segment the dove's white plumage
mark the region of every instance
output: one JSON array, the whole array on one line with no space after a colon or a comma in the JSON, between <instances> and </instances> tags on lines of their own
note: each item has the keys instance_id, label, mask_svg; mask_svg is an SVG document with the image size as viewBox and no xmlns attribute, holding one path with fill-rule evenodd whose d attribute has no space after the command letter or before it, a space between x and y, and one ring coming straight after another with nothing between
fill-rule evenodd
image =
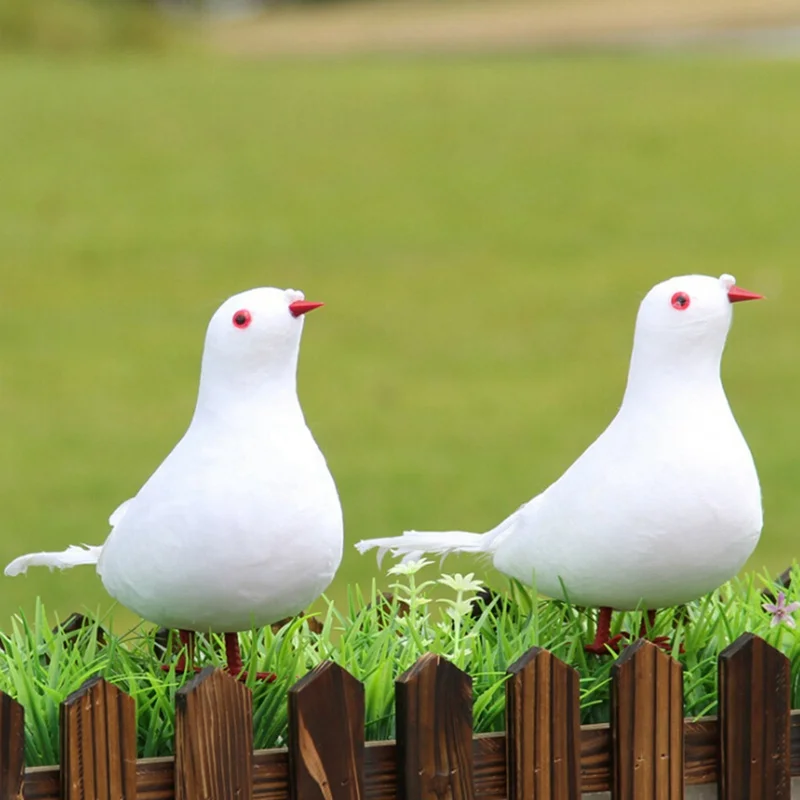
<instances>
[{"instance_id":1,"label":"dove's white plumage","mask_svg":"<svg viewBox=\"0 0 800 800\"><path fill-rule=\"evenodd\" d=\"M134 498L123 503L111 516L112 531L103 547L71 548L62 553L38 553L20 557L6 567L7 576L22 573L30 566L67 567L94 562L109 594L144 618L170 628L220 632L232 632L262 626L299 612L328 586L340 563L343 544L343 519L338 494L328 467L306 424L296 393L296 369L303 322L302 293L263 287L239 294L225 301L208 324L196 411L185 435ZM247 310L242 326L234 322L237 312Z\"/></svg>"},{"instance_id":2,"label":"dove's white plumage","mask_svg":"<svg viewBox=\"0 0 800 800\"><path fill-rule=\"evenodd\" d=\"M487 554L499 570L553 597L566 598L577 605L620 609L657 608L685 603L717 587L740 570L758 542L762 525L761 493L753 458L732 413L721 382L720 363L732 317L732 301L746 298L731 276L716 278L695 275L674 278L654 287L642 301L637 320L628 381L621 408L607 429L556 482L486 534L459 532L408 532L399 537L367 540L356 545L361 552L376 547L405 557L461 551Z\"/></svg>"}]
</instances>

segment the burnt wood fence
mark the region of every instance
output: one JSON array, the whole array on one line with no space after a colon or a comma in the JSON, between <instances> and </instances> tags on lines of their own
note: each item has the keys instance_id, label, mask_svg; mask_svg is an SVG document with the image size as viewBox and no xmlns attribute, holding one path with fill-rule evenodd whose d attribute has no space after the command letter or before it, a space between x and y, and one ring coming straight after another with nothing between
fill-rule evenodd
<instances>
[{"instance_id":1,"label":"burnt wood fence","mask_svg":"<svg viewBox=\"0 0 800 800\"><path fill-rule=\"evenodd\" d=\"M720 800L789 800L791 776L800 775L800 712L791 711L789 662L784 655L753 634L744 634L719 657L719 717L684 720L682 666L643 639L629 646L612 666L611 724L580 727L578 673L541 648L531 649L507 670L505 733L476 735L472 730L472 679L440 656L426 655L396 681L396 741L365 743L364 687L345 670L330 662L323 663L289 689L289 748L253 751L251 691L225 673L208 667L177 693L174 758L137 759L135 707L132 698L101 678L92 678L63 702L60 711L61 765L25 769L23 708L13 699L0 694L0 799L58 800L356 800L508 798L512 800L575 800L583 792L610 791L614 800L681 800L687 785L717 783Z\"/></svg>"}]
</instances>

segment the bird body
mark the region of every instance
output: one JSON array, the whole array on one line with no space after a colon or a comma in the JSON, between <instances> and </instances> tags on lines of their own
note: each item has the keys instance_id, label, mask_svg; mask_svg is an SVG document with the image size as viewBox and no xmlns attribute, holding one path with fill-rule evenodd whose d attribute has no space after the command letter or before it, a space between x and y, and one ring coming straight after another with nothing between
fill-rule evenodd
<instances>
[{"instance_id":1,"label":"bird body","mask_svg":"<svg viewBox=\"0 0 800 800\"><path fill-rule=\"evenodd\" d=\"M556 482L486 534L459 532L407 532L401 536L367 540L356 545L363 552L374 547L410 558L426 553L470 552L488 554L497 569L547 595L583 606L619 609L653 609L687 602L718 587L739 571L757 544L763 524L760 486L752 455L732 413L720 379L720 362L731 320L731 303L759 297L735 287L733 277L692 276L675 277L653 288L640 306L626 391L618 413L603 433Z\"/></svg>"},{"instance_id":2,"label":"bird body","mask_svg":"<svg viewBox=\"0 0 800 800\"><path fill-rule=\"evenodd\" d=\"M537 589L545 594L588 607L610 606L616 609L658 608L685 603L714 589L738 572L756 547L762 524L759 482L750 452L733 419L720 401L720 414L703 420L698 429L702 434L686 436L662 419L656 408L650 408L649 420L636 419L630 426L619 418L554 485L518 511L510 525L492 542L493 562L498 570L530 584L534 575L525 568L533 568ZM634 453L641 453L651 466L644 468ZM618 452L627 452L630 457L611 461Z\"/></svg>"},{"instance_id":3,"label":"bird body","mask_svg":"<svg viewBox=\"0 0 800 800\"><path fill-rule=\"evenodd\" d=\"M74 546L61 553L35 553L15 559L5 570L7 575L20 574L34 564L60 568L94 562L108 594L147 620L174 629L228 633L266 625L301 611L329 585L341 560L343 544L342 510L335 485L323 456L307 427L296 393L295 377L304 313L322 304L305 302L300 292L262 287L229 298L212 317L206 336L197 405L186 434L133 498L122 504L109 519L112 530L103 546L83 549Z\"/></svg>"},{"instance_id":4,"label":"bird body","mask_svg":"<svg viewBox=\"0 0 800 800\"><path fill-rule=\"evenodd\" d=\"M249 630L298 613L325 591L341 561L343 536L341 511L335 486L323 457L296 407L280 418L266 402L261 410L273 423L266 429L242 430L242 417L195 420L190 430L135 497L113 529L100 554L97 570L108 593L144 618L170 628L220 632Z\"/></svg>"}]
</instances>

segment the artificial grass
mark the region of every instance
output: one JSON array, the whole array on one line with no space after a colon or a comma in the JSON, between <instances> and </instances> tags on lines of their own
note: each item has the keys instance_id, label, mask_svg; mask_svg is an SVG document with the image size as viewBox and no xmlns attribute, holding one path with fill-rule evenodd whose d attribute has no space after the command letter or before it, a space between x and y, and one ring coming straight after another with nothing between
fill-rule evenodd
<instances>
[{"instance_id":1,"label":"artificial grass","mask_svg":"<svg viewBox=\"0 0 800 800\"><path fill-rule=\"evenodd\" d=\"M241 635L245 668L274 672L278 677L274 683L248 682L253 694L255 747L262 748L285 745L287 727L286 694L292 683L322 661L332 659L365 684L366 734L371 741L394 738L394 680L426 652L441 654L473 677L475 732L503 730L505 669L532 646L544 647L579 671L582 721L587 723L608 721L612 656L588 656L582 648L594 635L591 616L565 603L538 599L516 582L489 600L475 599L481 587L472 575L446 575L423 581L424 562L392 568L392 599L381 597L374 586L365 597L356 586L350 590L348 603L341 609L330 603L316 626L299 617L275 631L269 628ZM176 654L165 655L152 627L139 626L121 635L101 630L109 621L96 619L78 630L52 629L41 603L32 619L17 615L7 633L0 633L0 689L19 700L25 708L26 762L29 766L55 764L58 760L58 704L88 678L99 673L136 699L140 758L172 754L175 692L194 674L175 675ZM750 574L687 606L659 611L652 634L673 637L673 653L684 665L685 713L696 718L716 712L717 655L744 632L757 633L791 659L792 707L800 707L800 632L784 622L773 626L771 614L763 608L765 587L777 591L772 579ZM197 663L219 665L224 648L218 637L199 637ZM642 613L615 614L614 631L638 631ZM793 566L793 582L785 591L789 603L800 600L800 568ZM164 661L174 667L167 673L160 668Z\"/></svg>"}]
</instances>

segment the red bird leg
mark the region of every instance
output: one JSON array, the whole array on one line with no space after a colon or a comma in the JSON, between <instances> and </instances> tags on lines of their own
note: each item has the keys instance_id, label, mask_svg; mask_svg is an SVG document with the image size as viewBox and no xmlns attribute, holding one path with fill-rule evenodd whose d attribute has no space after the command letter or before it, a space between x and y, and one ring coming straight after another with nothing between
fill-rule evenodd
<instances>
[{"instance_id":1,"label":"red bird leg","mask_svg":"<svg viewBox=\"0 0 800 800\"><path fill-rule=\"evenodd\" d=\"M655 624L656 610L650 608L647 612L647 622L643 619L640 629L639 638L646 638L649 631L651 634ZM650 638L651 642L669 654L672 652L672 643L668 636L663 635ZM679 650L680 653L686 653L681 643Z\"/></svg>"},{"instance_id":2,"label":"red bird leg","mask_svg":"<svg viewBox=\"0 0 800 800\"><path fill-rule=\"evenodd\" d=\"M225 639L227 666L229 674L241 680L246 680L247 674L243 669L238 637L237 633L225 633ZM271 682L276 680L276 676L272 673L257 672L256 675L256 680Z\"/></svg>"},{"instance_id":3,"label":"red bird leg","mask_svg":"<svg viewBox=\"0 0 800 800\"><path fill-rule=\"evenodd\" d=\"M618 644L622 637L620 634L610 638L610 631L612 612L611 607L601 607L599 611L595 638L592 644L585 645L585 651L598 655L604 655L609 653L609 647L613 653L618 651Z\"/></svg>"},{"instance_id":4,"label":"red bird leg","mask_svg":"<svg viewBox=\"0 0 800 800\"><path fill-rule=\"evenodd\" d=\"M174 667L176 674L183 674L187 669L187 661L193 671L200 672L199 668L194 666L195 635L194 631L180 630L179 633L181 644L184 649ZM160 668L164 671L169 671L171 667L167 664L162 664Z\"/></svg>"},{"instance_id":5,"label":"red bird leg","mask_svg":"<svg viewBox=\"0 0 800 800\"><path fill-rule=\"evenodd\" d=\"M652 631L655 625L656 613L656 609L648 609L646 613L647 620L643 619L640 627L639 638L646 638L649 631Z\"/></svg>"},{"instance_id":6,"label":"red bird leg","mask_svg":"<svg viewBox=\"0 0 800 800\"><path fill-rule=\"evenodd\" d=\"M243 670L243 665L241 657L238 638L238 633L225 633L225 641L227 665L228 672L234 677L239 677Z\"/></svg>"},{"instance_id":7,"label":"red bird leg","mask_svg":"<svg viewBox=\"0 0 800 800\"><path fill-rule=\"evenodd\" d=\"M179 659L176 669L182 672L186 671L188 661L189 668L194 668L195 635L193 631L183 630L179 630L179 636L184 650Z\"/></svg>"}]
</instances>

